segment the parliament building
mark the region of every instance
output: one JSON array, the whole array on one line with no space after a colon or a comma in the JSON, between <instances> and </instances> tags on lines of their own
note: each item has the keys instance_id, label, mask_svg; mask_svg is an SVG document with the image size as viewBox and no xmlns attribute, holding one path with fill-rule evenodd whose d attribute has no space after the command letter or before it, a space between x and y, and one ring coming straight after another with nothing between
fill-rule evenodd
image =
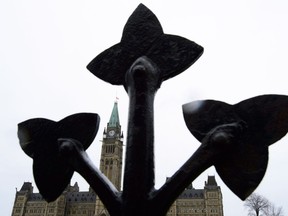
<instances>
[{"instance_id":1,"label":"parliament building","mask_svg":"<svg viewBox=\"0 0 288 216\"><path fill-rule=\"evenodd\" d=\"M16 192L14 204L12 211L12 216L109 216L109 214L100 200L92 189L88 191L80 191L77 182L73 185L68 185L64 192L55 201L48 203L44 200L40 193L34 193L32 183L30 182L24 182L20 190ZM193 188L192 184L183 191L183 192L173 204L167 213L167 216L224 216L221 190L216 181L215 176L208 176L208 178L204 185L203 189L197 189ZM110 118L106 128L104 128L100 161L100 169L110 180L114 184L118 190L121 190L121 182L123 159L123 134L121 128L118 110L118 103L115 101Z\"/></svg>"}]
</instances>

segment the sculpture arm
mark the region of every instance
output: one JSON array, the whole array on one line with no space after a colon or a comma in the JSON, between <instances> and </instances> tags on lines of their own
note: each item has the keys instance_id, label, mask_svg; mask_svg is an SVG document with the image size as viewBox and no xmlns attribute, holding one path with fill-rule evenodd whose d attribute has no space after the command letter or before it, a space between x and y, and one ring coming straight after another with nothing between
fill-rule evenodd
<instances>
[{"instance_id":1,"label":"sculpture arm","mask_svg":"<svg viewBox=\"0 0 288 216\"><path fill-rule=\"evenodd\" d=\"M87 181L92 188L97 194L110 213L115 212L120 212L121 199L120 198L120 193L104 174L102 174L98 168L94 166L94 165L80 143L76 140L70 139L58 139L60 147L60 155L66 157L68 162L74 169L76 171Z\"/></svg>"}]
</instances>

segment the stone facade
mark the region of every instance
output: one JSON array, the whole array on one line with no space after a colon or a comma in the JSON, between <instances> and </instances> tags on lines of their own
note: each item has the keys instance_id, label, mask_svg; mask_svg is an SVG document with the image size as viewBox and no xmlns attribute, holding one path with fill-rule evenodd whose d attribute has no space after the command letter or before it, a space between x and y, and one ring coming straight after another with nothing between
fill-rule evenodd
<instances>
[{"instance_id":1,"label":"stone facade","mask_svg":"<svg viewBox=\"0 0 288 216\"><path fill-rule=\"evenodd\" d=\"M169 210L167 216L224 216L223 210L222 195L220 186L217 185L215 178L215 176L208 176L208 180L206 181L203 189L196 189L191 186L185 189L179 197L173 204Z\"/></svg>"},{"instance_id":2,"label":"stone facade","mask_svg":"<svg viewBox=\"0 0 288 216\"><path fill-rule=\"evenodd\" d=\"M33 187L31 182L24 182L24 183L20 190L16 192L14 204L12 212L12 216L97 216L108 216L108 213L101 201L97 196L92 189L82 192L80 191L77 182L74 186L68 185L62 195L53 202L49 203L46 202L39 193L33 193ZM221 189L217 184L214 176L208 176L208 178L203 189L195 189L191 186L185 189L185 190L173 204L167 214L167 216L223 216L223 209ZM100 162L100 169L120 191L121 188L122 165L123 145L123 134L120 123L118 111L118 105L115 101L110 119L103 133L102 146Z\"/></svg>"},{"instance_id":3,"label":"stone facade","mask_svg":"<svg viewBox=\"0 0 288 216\"><path fill-rule=\"evenodd\" d=\"M61 196L57 198L54 202L47 203L42 197L40 193L33 193L33 187L31 182L25 182L20 190L16 192L16 196L12 212L12 216L75 216L95 216L95 210L96 194L92 191L84 192L80 192L77 183L73 186L68 186Z\"/></svg>"}]
</instances>

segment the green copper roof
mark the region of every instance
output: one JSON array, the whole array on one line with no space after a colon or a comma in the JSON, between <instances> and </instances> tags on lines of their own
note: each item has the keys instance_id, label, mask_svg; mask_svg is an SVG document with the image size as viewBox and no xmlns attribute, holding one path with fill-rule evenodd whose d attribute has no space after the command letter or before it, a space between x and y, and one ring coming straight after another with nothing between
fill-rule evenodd
<instances>
[{"instance_id":1,"label":"green copper roof","mask_svg":"<svg viewBox=\"0 0 288 216\"><path fill-rule=\"evenodd\" d=\"M108 126L112 127L116 127L116 126L120 125L120 121L118 111L118 105L116 101L114 104L114 105L110 118L108 125Z\"/></svg>"}]
</instances>

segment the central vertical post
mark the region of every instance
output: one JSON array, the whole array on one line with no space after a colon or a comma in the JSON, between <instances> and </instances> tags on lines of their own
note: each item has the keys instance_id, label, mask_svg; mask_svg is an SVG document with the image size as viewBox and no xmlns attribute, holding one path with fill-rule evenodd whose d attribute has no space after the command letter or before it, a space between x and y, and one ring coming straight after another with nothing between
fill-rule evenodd
<instances>
[{"instance_id":1,"label":"central vertical post","mask_svg":"<svg viewBox=\"0 0 288 216\"><path fill-rule=\"evenodd\" d=\"M154 100L155 94L159 87L159 72L156 66L146 57L141 57L135 61L126 75L126 84L125 86L129 96L129 110L128 125L127 144L124 175L123 197L123 215L128 216L137 215L142 216L151 214L149 206L149 197L154 188L154 107Z\"/></svg>"}]
</instances>

